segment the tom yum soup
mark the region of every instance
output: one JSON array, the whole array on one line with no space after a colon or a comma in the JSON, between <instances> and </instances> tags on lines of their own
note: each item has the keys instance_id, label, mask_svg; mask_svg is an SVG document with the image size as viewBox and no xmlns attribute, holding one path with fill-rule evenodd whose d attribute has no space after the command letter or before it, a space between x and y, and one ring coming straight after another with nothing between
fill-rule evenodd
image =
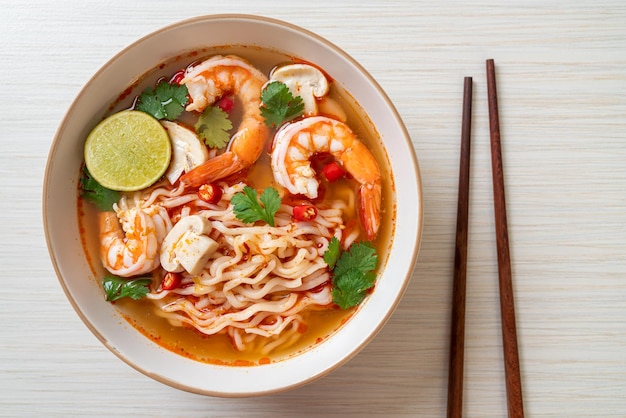
<instances>
[{"instance_id":1,"label":"tom yum soup","mask_svg":"<svg viewBox=\"0 0 626 418\"><path fill-rule=\"evenodd\" d=\"M132 325L161 346L199 361L235 365L259 365L297 354L322 341L342 326L374 289L390 245L394 211L391 175L386 156L372 124L347 93L341 90L321 68L277 54L243 48L187 57L161 66L143 78L130 94L124 94L86 138L80 187L79 212L84 245L105 299L115 304Z\"/></svg>"}]
</instances>

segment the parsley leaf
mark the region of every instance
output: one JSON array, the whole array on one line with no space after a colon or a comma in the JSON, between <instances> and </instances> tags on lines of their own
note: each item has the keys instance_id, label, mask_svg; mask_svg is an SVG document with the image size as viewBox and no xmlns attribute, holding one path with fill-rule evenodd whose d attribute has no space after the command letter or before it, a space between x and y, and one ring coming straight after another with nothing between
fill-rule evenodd
<instances>
[{"instance_id":1,"label":"parsley leaf","mask_svg":"<svg viewBox=\"0 0 626 418\"><path fill-rule=\"evenodd\" d=\"M111 211L113 204L120 200L120 192L108 189L99 184L91 175L85 165L83 166L81 179L80 180L80 185L82 190L81 195L83 198L92 203L101 211Z\"/></svg>"},{"instance_id":2,"label":"parsley leaf","mask_svg":"<svg viewBox=\"0 0 626 418\"><path fill-rule=\"evenodd\" d=\"M366 243L355 243L346 251L341 252L339 245L339 241L333 238L328 249L324 254L324 259L333 273L332 286L333 302L343 309L347 309L357 305L364 299L369 289L374 286L376 279L376 274L372 271L377 267L378 261L378 257L374 248L370 245Z\"/></svg>"},{"instance_id":3,"label":"parsley leaf","mask_svg":"<svg viewBox=\"0 0 626 418\"><path fill-rule=\"evenodd\" d=\"M358 271L365 272L370 271L375 269L378 263L378 258L375 249L370 245L366 243L355 243L346 251L342 253L334 269L334 274L338 276L343 274L350 269L357 269Z\"/></svg>"},{"instance_id":4,"label":"parsley leaf","mask_svg":"<svg viewBox=\"0 0 626 418\"><path fill-rule=\"evenodd\" d=\"M186 105L188 100L188 90L186 85L182 84L170 83L166 82L162 82L157 84L155 91L156 94L161 100L165 100L166 98L170 98L175 100L182 105Z\"/></svg>"},{"instance_id":5,"label":"parsley leaf","mask_svg":"<svg viewBox=\"0 0 626 418\"><path fill-rule=\"evenodd\" d=\"M333 302L338 305L341 309L348 309L361 303L367 294L367 290L373 286L377 276L372 272L363 273L355 269L349 269L342 275L335 278L332 292L333 298Z\"/></svg>"},{"instance_id":6,"label":"parsley leaf","mask_svg":"<svg viewBox=\"0 0 626 418\"><path fill-rule=\"evenodd\" d=\"M337 261L341 253L340 242L336 237L333 237L329 243L328 248L323 255L324 260L329 267L330 271L334 268Z\"/></svg>"},{"instance_id":7,"label":"parsley leaf","mask_svg":"<svg viewBox=\"0 0 626 418\"><path fill-rule=\"evenodd\" d=\"M142 299L150 290L148 286L152 283L152 279L144 277L129 280L109 274L107 274L104 278L102 282L103 287L106 293L106 300L112 302L125 297L129 297L134 300Z\"/></svg>"},{"instance_id":8,"label":"parsley leaf","mask_svg":"<svg viewBox=\"0 0 626 418\"><path fill-rule=\"evenodd\" d=\"M162 119L173 120L177 118L181 115L188 100L188 90L186 86L164 82L160 82L154 89L146 88L139 98L136 109L149 114L158 119Z\"/></svg>"},{"instance_id":9,"label":"parsley leaf","mask_svg":"<svg viewBox=\"0 0 626 418\"><path fill-rule=\"evenodd\" d=\"M211 148L224 148L228 143L230 139L229 130L233 127L231 122L228 118L228 114L217 106L209 106L203 112L194 126L196 131L202 140Z\"/></svg>"},{"instance_id":10,"label":"parsley leaf","mask_svg":"<svg viewBox=\"0 0 626 418\"><path fill-rule=\"evenodd\" d=\"M265 86L261 94L262 105L260 109L262 115L265 119L266 125L270 127L280 126L284 122L294 118L302 113L304 109L303 99L299 96L294 97L287 86L283 83L278 81L273 81Z\"/></svg>"},{"instance_id":11,"label":"parsley leaf","mask_svg":"<svg viewBox=\"0 0 626 418\"><path fill-rule=\"evenodd\" d=\"M234 212L237 218L246 223L253 223L257 221L262 220L269 224L270 226L274 226L274 216L281 204L281 199L276 189L270 187L265 189L260 196L261 205L257 197L257 191L249 186L245 186L242 192L237 193L232 197L231 202L234 208Z\"/></svg>"}]
</instances>

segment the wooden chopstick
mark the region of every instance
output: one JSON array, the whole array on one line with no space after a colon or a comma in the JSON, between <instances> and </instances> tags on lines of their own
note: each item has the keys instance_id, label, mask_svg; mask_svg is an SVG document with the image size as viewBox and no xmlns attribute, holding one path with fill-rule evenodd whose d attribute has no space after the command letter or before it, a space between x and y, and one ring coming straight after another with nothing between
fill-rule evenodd
<instances>
[{"instance_id":1,"label":"wooden chopstick","mask_svg":"<svg viewBox=\"0 0 626 418\"><path fill-rule=\"evenodd\" d=\"M467 252L469 191L470 175L471 123L472 97L472 77L465 77L464 82L463 108L461 138L461 144L457 214L455 254L453 283L452 312L450 342L448 388L448 402L447 417L452 418L460 418L462 413L463 395L465 313Z\"/></svg>"},{"instance_id":2,"label":"wooden chopstick","mask_svg":"<svg viewBox=\"0 0 626 418\"><path fill-rule=\"evenodd\" d=\"M504 188L503 169L496 83L494 59L487 59L486 64L489 117L494 201L495 221L499 279L501 317L508 413L509 417L524 417L517 339L511 269L507 221Z\"/></svg>"}]
</instances>

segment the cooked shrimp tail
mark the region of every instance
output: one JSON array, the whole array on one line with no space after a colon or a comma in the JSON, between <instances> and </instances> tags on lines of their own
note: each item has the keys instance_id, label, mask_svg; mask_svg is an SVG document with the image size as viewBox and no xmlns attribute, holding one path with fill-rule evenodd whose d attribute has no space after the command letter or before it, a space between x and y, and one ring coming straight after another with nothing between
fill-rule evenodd
<instances>
[{"instance_id":1,"label":"cooked shrimp tail","mask_svg":"<svg viewBox=\"0 0 626 418\"><path fill-rule=\"evenodd\" d=\"M380 225L381 213L381 203L382 199L381 194L382 188L380 183L376 184L370 185L369 184L361 185L359 189L359 215L361 224L365 231L368 240L373 240L376 236Z\"/></svg>"},{"instance_id":2,"label":"cooked shrimp tail","mask_svg":"<svg viewBox=\"0 0 626 418\"><path fill-rule=\"evenodd\" d=\"M266 76L242 59L235 56L214 56L199 64L188 69L182 83L187 86L192 100L186 109L190 111L202 111L225 94L234 93L244 105L242 120L236 132L231 139L227 151L197 167L180 177L181 182L190 187L196 187L231 175L251 165L259 158L270 135L270 129L266 125L260 112L261 98L261 91L267 80Z\"/></svg>"},{"instance_id":3,"label":"cooked shrimp tail","mask_svg":"<svg viewBox=\"0 0 626 418\"><path fill-rule=\"evenodd\" d=\"M265 145L266 139L269 135L269 130L264 123L260 123L253 119L249 119L243 121L238 132L233 136L228 150L222 154L208 160L182 176L180 179L187 187L198 187L205 183L210 183L216 180L224 178L236 173L252 165L260 157Z\"/></svg>"},{"instance_id":4,"label":"cooked shrimp tail","mask_svg":"<svg viewBox=\"0 0 626 418\"><path fill-rule=\"evenodd\" d=\"M380 223L382 198L381 173L377 162L369 150L355 135L345 123L327 117L317 116L302 119L284 126L276 134L271 157L272 168L275 180L293 194L301 194L313 199L317 197L319 184L314 170L312 169L310 159L315 153L330 153L359 184L359 216L367 237L370 241L376 237Z\"/></svg>"},{"instance_id":5,"label":"cooked shrimp tail","mask_svg":"<svg viewBox=\"0 0 626 418\"><path fill-rule=\"evenodd\" d=\"M230 152L225 153L217 156L196 167L179 178L187 187L196 188L206 183L210 183L217 179L221 179L237 172L244 168L244 166L240 160L236 159L234 154Z\"/></svg>"},{"instance_id":6,"label":"cooked shrimp tail","mask_svg":"<svg viewBox=\"0 0 626 418\"><path fill-rule=\"evenodd\" d=\"M103 265L110 273L123 277L129 277L150 272L160 265L159 256L159 248L163 239L171 227L171 223L166 210L162 207L154 206L146 209L134 208L123 210L103 212L98 213L99 220L100 256Z\"/></svg>"}]
</instances>

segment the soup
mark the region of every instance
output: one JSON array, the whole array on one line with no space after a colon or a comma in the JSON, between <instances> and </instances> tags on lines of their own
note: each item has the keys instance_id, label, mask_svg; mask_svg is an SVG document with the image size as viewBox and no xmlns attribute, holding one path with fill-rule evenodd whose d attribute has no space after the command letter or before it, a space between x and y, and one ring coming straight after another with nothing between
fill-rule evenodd
<instances>
[{"instance_id":1,"label":"soup","mask_svg":"<svg viewBox=\"0 0 626 418\"><path fill-rule=\"evenodd\" d=\"M170 143L164 172L148 185L126 186L140 178L141 170L135 166L101 170L102 161L116 165L120 159L91 153L91 147L102 153L106 147L91 145L93 134L87 139L78 210L83 243L95 276L103 285L103 295L114 302L128 322L153 341L170 350L199 361L231 365L259 365L284 359L322 342L346 322L375 286L376 276L384 266L390 245L394 211L392 178L386 156L374 127L351 97L316 65L269 51L231 46L186 54L157 67L119 97L94 132L111 120L148 114L162 126ZM175 92L165 100L157 95L164 91ZM110 197L107 204L97 201L102 195ZM109 179L109 173L120 171L119 178ZM182 109L168 107L178 99Z\"/></svg>"}]
</instances>

